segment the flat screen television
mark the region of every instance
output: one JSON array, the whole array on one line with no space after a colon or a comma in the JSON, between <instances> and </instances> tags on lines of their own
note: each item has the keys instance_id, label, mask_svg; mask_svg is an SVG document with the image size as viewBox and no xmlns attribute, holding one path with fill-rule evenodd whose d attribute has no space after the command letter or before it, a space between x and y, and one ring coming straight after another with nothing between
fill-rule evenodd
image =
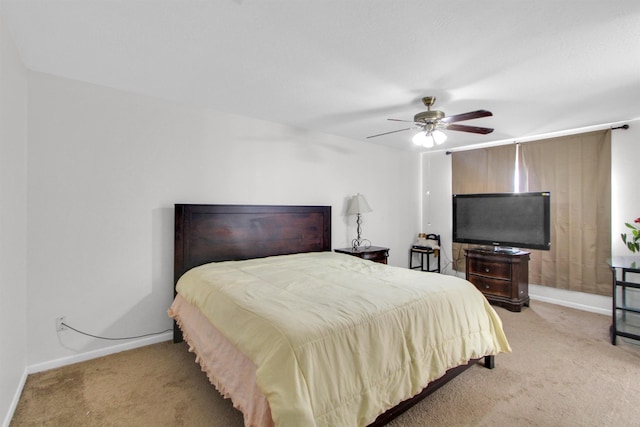
<instances>
[{"instance_id":1,"label":"flat screen television","mask_svg":"<svg viewBox=\"0 0 640 427\"><path fill-rule=\"evenodd\" d=\"M493 246L495 250L514 248L524 248L544 250L550 250L550 192L527 192L525 193L496 193L462 194L453 195L453 241L459 243L467 243L485 246Z\"/></svg>"}]
</instances>

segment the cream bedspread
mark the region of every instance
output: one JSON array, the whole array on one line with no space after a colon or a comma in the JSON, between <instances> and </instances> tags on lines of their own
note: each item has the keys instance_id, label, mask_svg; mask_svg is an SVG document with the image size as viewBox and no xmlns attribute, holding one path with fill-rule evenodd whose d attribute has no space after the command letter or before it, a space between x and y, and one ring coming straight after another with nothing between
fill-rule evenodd
<instances>
[{"instance_id":1,"label":"cream bedspread","mask_svg":"<svg viewBox=\"0 0 640 427\"><path fill-rule=\"evenodd\" d=\"M280 427L321 426L365 426L387 409L420 392L427 383L443 375L447 369L465 363L470 359L510 351L499 317L478 290L471 284L461 278L388 266L341 254L322 252L207 264L190 270L177 283L177 293L201 310L214 326L256 365L256 381L269 402L275 425Z\"/></svg>"}]
</instances>

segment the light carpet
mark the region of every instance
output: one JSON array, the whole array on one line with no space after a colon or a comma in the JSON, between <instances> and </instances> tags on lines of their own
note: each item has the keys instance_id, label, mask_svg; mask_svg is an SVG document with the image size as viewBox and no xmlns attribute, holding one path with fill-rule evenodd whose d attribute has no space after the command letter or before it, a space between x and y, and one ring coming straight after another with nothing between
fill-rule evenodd
<instances>
[{"instance_id":1,"label":"light carpet","mask_svg":"<svg viewBox=\"0 0 640 427\"><path fill-rule=\"evenodd\" d=\"M496 356L496 369L490 370L477 364L392 422L391 427L454 426L640 426L640 348L635 342L619 340L617 347L610 344L608 332L610 317L532 300L531 305L518 314L496 307L514 352ZM187 426L242 427L242 415L227 400L223 399L209 382L185 344L173 344L168 342L149 346L29 376L10 426Z\"/></svg>"}]
</instances>

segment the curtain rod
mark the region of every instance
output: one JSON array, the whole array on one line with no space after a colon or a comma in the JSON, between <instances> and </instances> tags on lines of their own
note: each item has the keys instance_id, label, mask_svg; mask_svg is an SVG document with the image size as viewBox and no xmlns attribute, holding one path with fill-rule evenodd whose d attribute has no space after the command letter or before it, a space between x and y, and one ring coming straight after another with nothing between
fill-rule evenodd
<instances>
[{"instance_id":1,"label":"curtain rod","mask_svg":"<svg viewBox=\"0 0 640 427\"><path fill-rule=\"evenodd\" d=\"M630 128L630 125L628 124L623 124L623 125L616 127L612 127L610 128L611 130L624 129L626 130ZM454 152L451 150L445 152L446 155L450 155ZM511 143L518 144L522 144L523 142L514 141Z\"/></svg>"}]
</instances>

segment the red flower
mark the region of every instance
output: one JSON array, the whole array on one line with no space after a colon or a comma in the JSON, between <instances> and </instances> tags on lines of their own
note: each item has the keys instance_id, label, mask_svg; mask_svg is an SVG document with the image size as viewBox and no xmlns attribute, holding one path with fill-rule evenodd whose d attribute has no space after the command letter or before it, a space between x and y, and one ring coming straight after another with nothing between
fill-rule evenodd
<instances>
[{"instance_id":1,"label":"red flower","mask_svg":"<svg viewBox=\"0 0 640 427\"><path fill-rule=\"evenodd\" d=\"M639 217L635 219L634 222L636 223L640 223L640 217Z\"/></svg>"}]
</instances>

